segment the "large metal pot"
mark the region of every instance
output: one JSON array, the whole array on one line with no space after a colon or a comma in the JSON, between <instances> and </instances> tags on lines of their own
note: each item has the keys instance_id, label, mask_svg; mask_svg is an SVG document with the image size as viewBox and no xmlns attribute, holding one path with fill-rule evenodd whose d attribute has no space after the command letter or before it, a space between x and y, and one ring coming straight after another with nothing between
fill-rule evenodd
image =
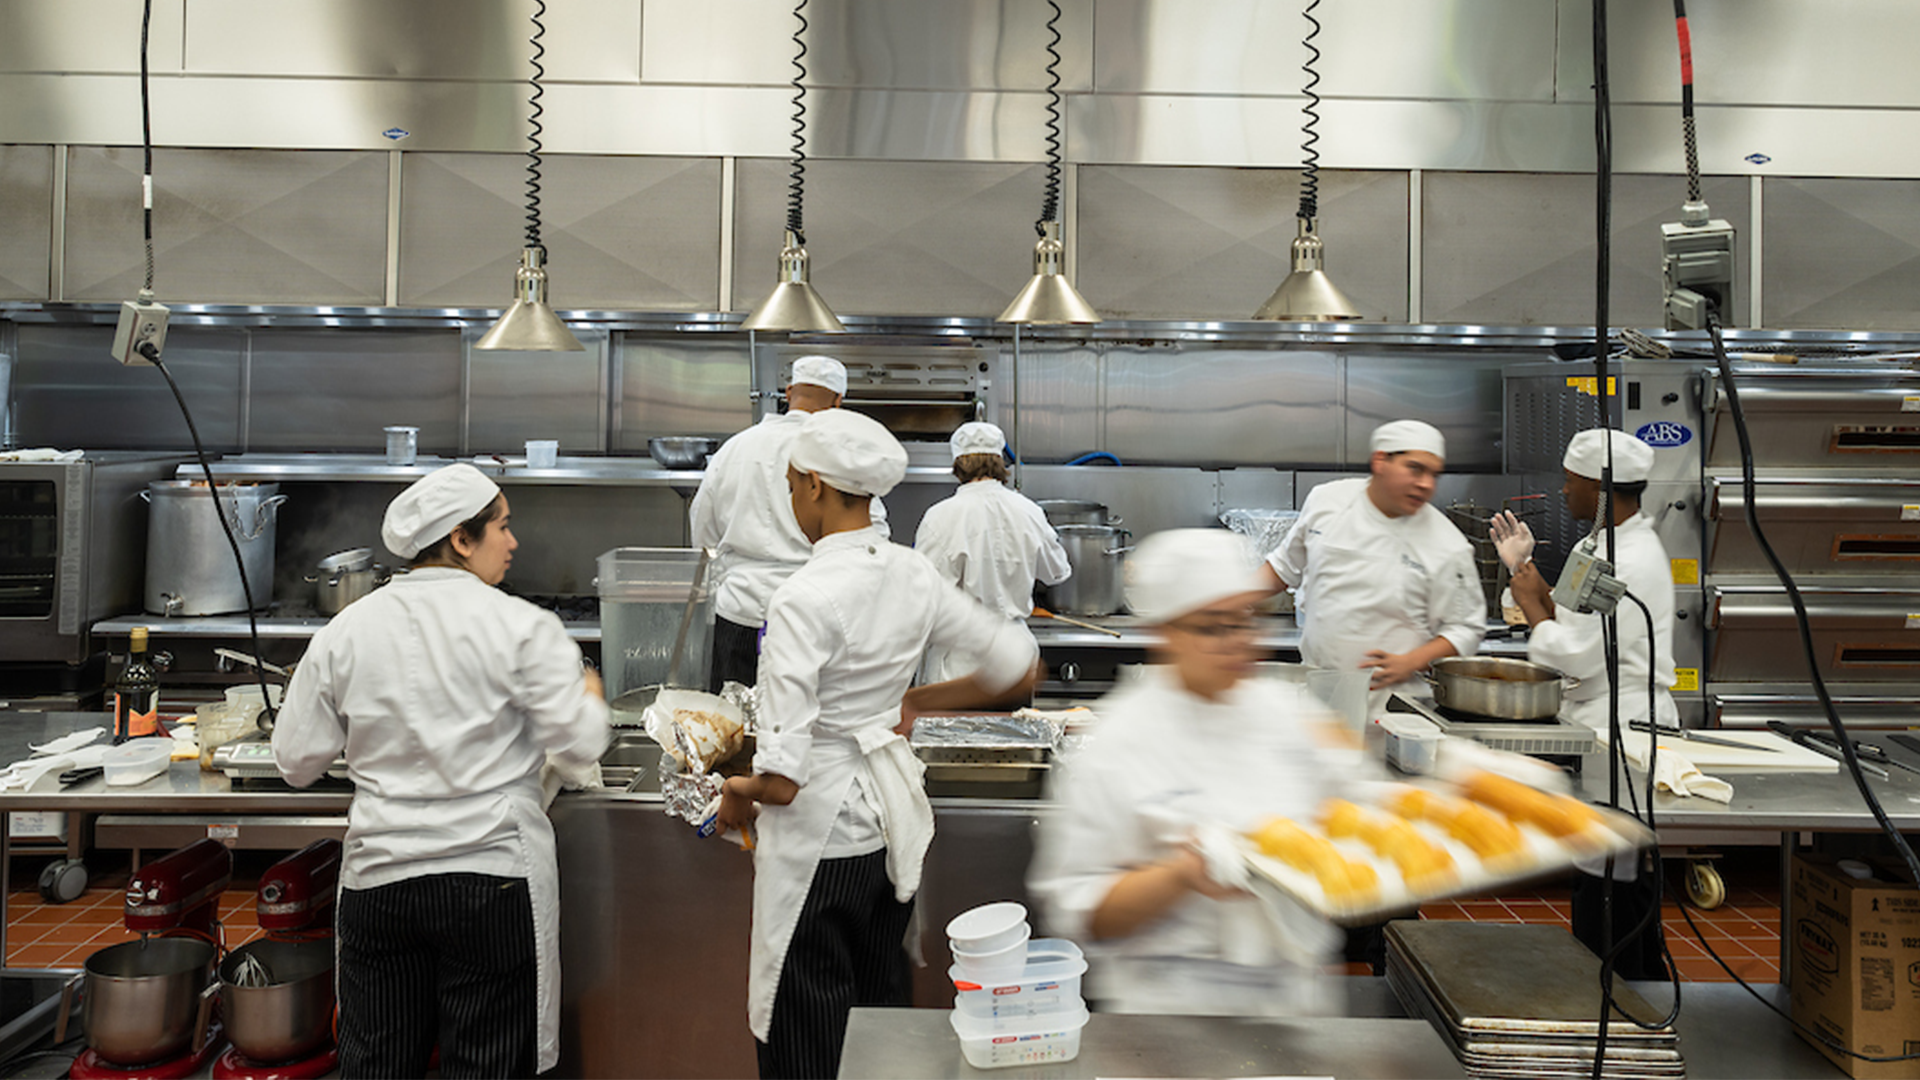
<instances>
[{"instance_id":1,"label":"large metal pot","mask_svg":"<svg viewBox=\"0 0 1920 1080\"><path fill-rule=\"evenodd\" d=\"M357 548L337 553L319 561L315 574L306 575L305 581L316 584L316 606L320 613L331 616L338 613L351 603L365 596L387 580L381 567L375 563L371 548Z\"/></svg>"},{"instance_id":2,"label":"large metal pot","mask_svg":"<svg viewBox=\"0 0 1920 1080\"><path fill-rule=\"evenodd\" d=\"M1037 501L1049 523L1057 528L1066 525L1120 525L1122 519L1117 516L1110 516L1108 508L1105 504L1087 500L1059 499L1049 499Z\"/></svg>"},{"instance_id":3,"label":"large metal pot","mask_svg":"<svg viewBox=\"0 0 1920 1080\"><path fill-rule=\"evenodd\" d=\"M246 1056L257 1063L283 1062L303 1058L321 1048L331 1037L335 997L335 944L332 940L280 941L260 939L233 951L220 965L220 996L226 1036ZM241 986L235 979L248 958L256 959L269 975L268 986Z\"/></svg>"},{"instance_id":4,"label":"large metal pot","mask_svg":"<svg viewBox=\"0 0 1920 1080\"><path fill-rule=\"evenodd\" d=\"M206 484L183 480L153 481L142 495L151 503L144 598L147 613L170 616L197 616L246 611L246 594ZM254 605L264 609L271 600L277 508L286 498L277 493L277 484L232 484L219 487L219 505L240 548Z\"/></svg>"},{"instance_id":5,"label":"large metal pot","mask_svg":"<svg viewBox=\"0 0 1920 1080\"><path fill-rule=\"evenodd\" d=\"M1495 719L1523 721L1556 717L1560 710L1564 690L1577 686L1580 682L1553 668L1519 659L1492 657L1450 657L1435 661L1426 677L1433 687L1435 703L1442 707Z\"/></svg>"},{"instance_id":6,"label":"large metal pot","mask_svg":"<svg viewBox=\"0 0 1920 1080\"><path fill-rule=\"evenodd\" d=\"M192 1047L197 1031L204 1027L203 992L209 987L215 951L210 943L191 938L159 937L111 946L94 953L85 960L84 1024L89 1047L105 1060L116 1065L142 1065L175 1057Z\"/></svg>"},{"instance_id":7,"label":"large metal pot","mask_svg":"<svg viewBox=\"0 0 1920 1080\"><path fill-rule=\"evenodd\" d=\"M1073 571L1067 580L1049 587L1051 606L1054 610L1071 615L1105 615L1117 613L1124 608L1124 554L1133 549L1125 543L1131 533L1109 525L1064 525L1056 529Z\"/></svg>"}]
</instances>

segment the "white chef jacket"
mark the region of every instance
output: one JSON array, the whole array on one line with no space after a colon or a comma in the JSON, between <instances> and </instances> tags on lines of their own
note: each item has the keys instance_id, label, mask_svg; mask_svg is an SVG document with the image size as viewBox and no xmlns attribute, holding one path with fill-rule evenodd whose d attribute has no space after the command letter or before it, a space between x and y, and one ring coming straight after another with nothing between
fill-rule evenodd
<instances>
[{"instance_id":1,"label":"white chef jacket","mask_svg":"<svg viewBox=\"0 0 1920 1080\"><path fill-rule=\"evenodd\" d=\"M1663 724L1677 724L1678 714L1669 689L1675 681L1672 640L1675 605L1670 560L1648 517L1638 512L1615 527L1615 573L1648 608L1655 628L1651 655L1654 663L1656 720ZM1581 684L1563 693L1562 717L1600 730L1607 726L1608 695L1601 616L1555 608L1554 617L1530 630L1528 658L1580 679ZM1638 607L1623 598L1616 608L1620 659L1619 713L1622 724L1646 718L1649 652L1646 621Z\"/></svg>"},{"instance_id":2,"label":"white chef jacket","mask_svg":"<svg viewBox=\"0 0 1920 1080\"><path fill-rule=\"evenodd\" d=\"M1099 721L1086 749L1056 766L1049 785L1054 812L1042 815L1027 887L1043 908L1049 932L1081 940L1090 961L1091 995L1122 1011L1269 1015L1314 1010L1302 996L1316 971L1246 950L1244 921L1255 901L1214 899L1191 893L1166 914L1123 938L1093 942L1089 927L1093 914L1125 873L1168 857L1201 825L1220 825L1237 832L1251 831L1275 815L1308 822L1325 798L1352 794L1367 778L1357 750L1326 749L1312 737L1311 725L1338 720L1301 687L1275 680L1245 679L1217 702L1187 692L1170 668L1155 665L1093 706ZM1329 960L1341 937L1329 926L1317 924L1320 940L1303 944Z\"/></svg>"},{"instance_id":3,"label":"white chef jacket","mask_svg":"<svg viewBox=\"0 0 1920 1080\"><path fill-rule=\"evenodd\" d=\"M1432 505L1396 519L1381 512L1367 495L1368 478L1349 478L1322 484L1310 491L1284 544L1269 556L1268 563L1295 594L1304 660L1317 667L1351 669L1360 665L1372 649L1398 655L1419 647L1437 636L1445 637L1461 656L1473 655L1484 637L1489 613L1469 540ZM1412 680L1401 687L1421 686Z\"/></svg>"},{"instance_id":4,"label":"white chef jacket","mask_svg":"<svg viewBox=\"0 0 1920 1080\"><path fill-rule=\"evenodd\" d=\"M757 1039L766 1040L787 947L818 860L889 848L889 875L898 887L906 870L916 882L919 866L897 869L891 856L900 838L882 834L880 796L863 764L881 742L912 759L892 729L900 722L900 702L929 643L983 657L977 674L989 690L1006 689L1024 677L1038 655L1031 637L945 582L925 556L889 541L877 527L824 536L813 548L813 557L781 586L772 599L758 673L760 701L754 772L784 776L802 786L789 806L762 805L758 822L749 1005L749 1023ZM931 808L924 820L930 840Z\"/></svg>"},{"instance_id":5,"label":"white chef jacket","mask_svg":"<svg viewBox=\"0 0 1920 1080\"><path fill-rule=\"evenodd\" d=\"M715 548L715 615L741 626L764 626L769 602L777 588L810 557L812 548L793 515L787 474L792 440L811 413L797 410L765 416L760 423L734 435L707 461L704 477L690 504L691 545ZM887 537L886 512L881 498L870 500L871 516Z\"/></svg>"},{"instance_id":6,"label":"white chef jacket","mask_svg":"<svg viewBox=\"0 0 1920 1080\"><path fill-rule=\"evenodd\" d=\"M1072 570L1056 532L1036 503L999 481L988 478L961 485L954 495L931 506L923 517L915 539L915 549L925 555L948 581L992 610L1021 623L1033 611L1032 592L1036 581L1051 585L1067 580ZM975 666L972 660L935 649L929 652L925 681L936 682L965 675Z\"/></svg>"},{"instance_id":7,"label":"white chef jacket","mask_svg":"<svg viewBox=\"0 0 1920 1080\"><path fill-rule=\"evenodd\" d=\"M354 787L341 869L342 887L365 889L432 874L467 872L528 879L539 951L540 1069L552 1068L558 1053L558 876L551 825L542 809L539 773L549 756L563 772L579 771L596 762L609 740L608 705L584 689L580 652L556 616L492 587L464 569L433 567L412 571L346 608L315 634L289 685L271 740L276 765L289 784L304 787L319 778L343 750Z\"/></svg>"}]
</instances>

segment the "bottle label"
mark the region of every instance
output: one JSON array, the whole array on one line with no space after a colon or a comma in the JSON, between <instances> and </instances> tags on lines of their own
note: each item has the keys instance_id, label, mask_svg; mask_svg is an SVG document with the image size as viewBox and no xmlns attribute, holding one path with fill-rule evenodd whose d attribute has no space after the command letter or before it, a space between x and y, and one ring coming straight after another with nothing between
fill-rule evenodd
<instances>
[{"instance_id":1,"label":"bottle label","mask_svg":"<svg viewBox=\"0 0 1920 1080\"><path fill-rule=\"evenodd\" d=\"M119 732L126 737L140 737L157 735L159 731L158 710L158 695L139 694L131 698L115 693L115 715Z\"/></svg>"}]
</instances>

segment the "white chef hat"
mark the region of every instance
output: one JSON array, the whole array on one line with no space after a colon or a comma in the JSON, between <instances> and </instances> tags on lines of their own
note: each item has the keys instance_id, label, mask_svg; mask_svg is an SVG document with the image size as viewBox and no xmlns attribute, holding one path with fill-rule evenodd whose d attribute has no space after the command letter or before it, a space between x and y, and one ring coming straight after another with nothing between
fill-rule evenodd
<instances>
[{"instance_id":1,"label":"white chef hat","mask_svg":"<svg viewBox=\"0 0 1920 1080\"><path fill-rule=\"evenodd\" d=\"M385 544L395 555L410 559L426 548L451 534L456 526L480 513L501 493L497 484L470 464L456 463L433 471L412 484L389 504L382 523L382 537Z\"/></svg>"},{"instance_id":2,"label":"white chef hat","mask_svg":"<svg viewBox=\"0 0 1920 1080\"><path fill-rule=\"evenodd\" d=\"M1418 420L1398 420L1378 426L1372 433L1369 451L1392 453L1407 451L1422 451L1430 453L1444 460L1446 456L1445 440L1443 434L1433 425Z\"/></svg>"},{"instance_id":3,"label":"white chef hat","mask_svg":"<svg viewBox=\"0 0 1920 1080\"><path fill-rule=\"evenodd\" d=\"M863 414L836 408L813 412L802 425L791 446L789 462L797 470L817 474L829 486L852 495L883 496L892 490L905 475L909 457L894 436L881 424Z\"/></svg>"},{"instance_id":4,"label":"white chef hat","mask_svg":"<svg viewBox=\"0 0 1920 1080\"><path fill-rule=\"evenodd\" d=\"M984 454L1003 455L1007 442L1005 434L1000 427L989 422L977 421L961 425L949 439L953 460L972 454Z\"/></svg>"},{"instance_id":5,"label":"white chef hat","mask_svg":"<svg viewBox=\"0 0 1920 1080\"><path fill-rule=\"evenodd\" d=\"M1127 603L1132 612L1150 624L1164 624L1229 597L1270 590L1259 580L1253 551L1243 536L1225 529L1191 528L1157 532L1140 543L1125 563Z\"/></svg>"},{"instance_id":6,"label":"white chef hat","mask_svg":"<svg viewBox=\"0 0 1920 1080\"><path fill-rule=\"evenodd\" d=\"M1569 442L1563 458L1563 467L1578 475L1592 479L1600 479L1606 463L1608 441L1612 443L1614 479L1616 483L1634 483L1648 480L1654 460L1653 447L1631 434L1614 429L1596 428L1579 432Z\"/></svg>"},{"instance_id":7,"label":"white chef hat","mask_svg":"<svg viewBox=\"0 0 1920 1080\"><path fill-rule=\"evenodd\" d=\"M840 395L846 394L848 380L846 369L840 361L823 355L810 355L796 359L792 366L789 385L802 384L820 386Z\"/></svg>"}]
</instances>

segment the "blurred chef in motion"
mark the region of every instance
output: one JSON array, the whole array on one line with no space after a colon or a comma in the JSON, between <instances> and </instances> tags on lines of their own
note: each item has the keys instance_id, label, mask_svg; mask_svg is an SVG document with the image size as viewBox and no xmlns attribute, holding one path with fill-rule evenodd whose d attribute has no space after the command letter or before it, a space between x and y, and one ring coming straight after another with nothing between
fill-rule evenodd
<instances>
[{"instance_id":1,"label":"blurred chef in motion","mask_svg":"<svg viewBox=\"0 0 1920 1080\"><path fill-rule=\"evenodd\" d=\"M1630 601L1622 601L1616 612L1619 655L1619 715L1623 725L1649 716L1648 682L1650 669L1653 677L1653 718L1661 725L1676 725L1679 717L1670 690L1675 678L1672 639L1675 605L1670 558L1640 505L1654 461L1654 448L1629 433L1610 429L1589 429L1572 437L1562 458L1565 478L1562 494L1574 520L1592 523L1593 535L1600 533L1603 496L1601 478L1611 441L1613 471L1614 573L1647 608L1653 625L1650 641L1647 620ZM1580 684L1564 692L1562 717L1602 730L1608 725L1610 687L1606 675L1603 616L1558 608L1550 595L1552 587L1533 563L1534 538L1529 527L1508 511L1496 516L1490 528L1497 552L1510 571L1513 596L1530 625L1528 658L1580 679Z\"/></svg>"},{"instance_id":2,"label":"blurred chef in motion","mask_svg":"<svg viewBox=\"0 0 1920 1080\"><path fill-rule=\"evenodd\" d=\"M713 655L708 691L717 693L725 681L753 684L768 603L779 585L808 560L812 548L793 517L786 480L789 446L808 416L839 405L847 389L847 372L839 360L814 354L794 360L787 389L788 412L765 416L758 424L732 436L707 462L704 477L690 505L690 545L716 549ZM870 509L883 538L888 536L884 503L875 498Z\"/></svg>"},{"instance_id":3,"label":"blurred chef in motion","mask_svg":"<svg viewBox=\"0 0 1920 1080\"><path fill-rule=\"evenodd\" d=\"M1310 490L1293 529L1267 562L1266 587L1271 592L1283 587L1295 591L1303 657L1310 666L1333 669L1371 668L1372 709L1377 714L1390 690L1428 691L1417 675L1437 659L1474 654L1484 637L1489 613L1469 540L1429 502L1446 461L1443 433L1423 421L1401 420L1381 425L1371 435L1370 476L1326 482Z\"/></svg>"},{"instance_id":4,"label":"blurred chef in motion","mask_svg":"<svg viewBox=\"0 0 1920 1080\"><path fill-rule=\"evenodd\" d=\"M343 610L315 634L292 679L271 738L275 763L286 781L301 788L319 779L342 752L354 787L341 870L337 925L340 1065L344 1077L423 1077L437 1043L442 1075L518 1077L553 1068L558 1056L558 880L554 833L543 808L540 769L549 761L566 777L594 776L610 732L600 683L555 615L498 590L516 550L507 499L493 481L468 464L454 464L427 474L392 501L382 524L383 540L412 570Z\"/></svg>"},{"instance_id":5,"label":"blurred chef in motion","mask_svg":"<svg viewBox=\"0 0 1920 1080\"><path fill-rule=\"evenodd\" d=\"M1321 703L1291 683L1253 677L1259 650L1252 606L1268 593L1244 538L1221 529L1181 529L1155 534L1140 544L1127 565L1127 604L1158 636L1145 671L1097 703L1098 734L1084 750L1051 775L1055 814L1043 816L1027 884L1042 906L1050 931L1083 942L1091 963L1091 994L1108 1011L1232 1015L1298 1015L1328 1012L1339 1005L1321 997L1318 965L1336 960L1342 933L1288 902L1261 900L1220 880L1241 864L1221 830L1249 832L1276 815L1307 821L1326 797L1349 793L1368 776L1354 742Z\"/></svg>"},{"instance_id":6,"label":"blurred chef in motion","mask_svg":"<svg viewBox=\"0 0 1920 1080\"><path fill-rule=\"evenodd\" d=\"M812 545L812 557L773 594L759 670L759 726L752 773L723 783L719 822L732 829L757 824L748 1014L763 1078L836 1076L849 1012L854 1006L909 1004L908 958L903 946L934 821L920 764L903 737L921 711L982 707L1031 692L1038 653L1030 634L958 591L923 555L890 542L870 517L870 505L902 480L907 454L884 426L860 414L832 408L807 417L792 441L787 474L794 520ZM981 658L978 670L954 681L907 689L928 645Z\"/></svg>"},{"instance_id":7,"label":"blurred chef in motion","mask_svg":"<svg viewBox=\"0 0 1920 1080\"><path fill-rule=\"evenodd\" d=\"M1004 433L997 425L974 421L960 426L950 438L953 472L960 485L955 494L926 510L913 544L951 583L1025 630L1025 620L1032 612L1035 583L1056 584L1068 579L1072 569L1057 534L1038 505L1009 486ZM957 657L937 648L929 651L922 681L938 682L964 675L977 666L972 657Z\"/></svg>"}]
</instances>

